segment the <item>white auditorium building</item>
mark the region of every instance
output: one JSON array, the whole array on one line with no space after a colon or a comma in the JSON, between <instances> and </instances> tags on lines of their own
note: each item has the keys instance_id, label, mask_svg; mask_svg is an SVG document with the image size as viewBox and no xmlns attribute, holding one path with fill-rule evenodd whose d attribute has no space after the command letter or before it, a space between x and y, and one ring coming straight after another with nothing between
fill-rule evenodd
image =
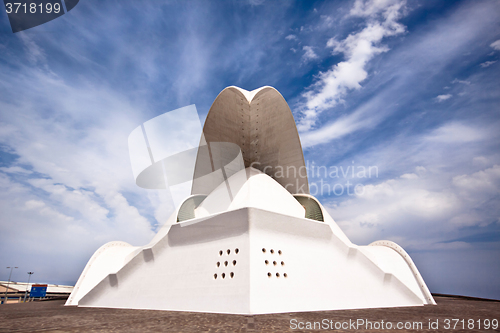
<instances>
[{"instance_id":1,"label":"white auditorium building","mask_svg":"<svg viewBox=\"0 0 500 333\"><path fill-rule=\"evenodd\" d=\"M266 86L250 92L233 86L223 90L214 101L207 116L199 144L195 150L193 168L185 167L191 179L190 194L179 203L176 210L148 245L137 247L118 241L102 245L89 260L66 304L75 306L249 314L408 306L418 306L435 303L426 285L409 255L397 244L384 239L362 247L352 243L317 199L309 194L307 175L299 135L289 106L277 90ZM180 156L163 158L151 144L153 135L147 139L149 125L145 124L132 133L129 143L132 158L140 153L149 158L139 170L134 169L137 185L155 189L153 172L165 172L170 185L172 176ZM295 171L275 174L276 169Z\"/></svg>"}]
</instances>

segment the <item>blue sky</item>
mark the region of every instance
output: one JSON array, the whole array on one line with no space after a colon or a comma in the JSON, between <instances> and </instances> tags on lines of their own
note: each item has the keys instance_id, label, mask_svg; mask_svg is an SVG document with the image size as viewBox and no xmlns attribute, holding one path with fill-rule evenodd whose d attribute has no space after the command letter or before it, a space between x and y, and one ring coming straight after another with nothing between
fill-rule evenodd
<instances>
[{"instance_id":1,"label":"blue sky","mask_svg":"<svg viewBox=\"0 0 500 333\"><path fill-rule=\"evenodd\" d=\"M202 122L213 100L222 89L231 84L250 90L269 84L279 90L292 108L308 164L349 169L376 166L377 175L310 175L311 186L357 185L358 193L323 191L316 195L353 242L362 245L381 239L395 240L410 253L432 291L500 299L500 108L500 3L492 1L270 1L101 1L83 0L69 13L53 21L13 35L5 13L0 21L0 263L4 266L19 266L12 279L27 281L27 271L35 271L34 281L73 284L93 252L107 241L118 240L144 246L174 210L169 193L141 189L135 185L128 154L127 138L132 130L142 123L165 112L195 103ZM0 269L0 279L8 279L8 269Z\"/></svg>"}]
</instances>

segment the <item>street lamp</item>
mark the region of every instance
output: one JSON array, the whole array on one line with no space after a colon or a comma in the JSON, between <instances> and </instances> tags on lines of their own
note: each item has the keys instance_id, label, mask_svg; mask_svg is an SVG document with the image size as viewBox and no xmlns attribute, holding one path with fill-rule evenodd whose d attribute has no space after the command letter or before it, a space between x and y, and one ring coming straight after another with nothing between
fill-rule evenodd
<instances>
[{"instance_id":1,"label":"street lamp","mask_svg":"<svg viewBox=\"0 0 500 333\"><path fill-rule=\"evenodd\" d=\"M27 293L29 286L30 279L32 274L34 274L34 272L27 272L27 273L29 276L28 282L27 284L25 293L23 302L25 302L26 301Z\"/></svg>"},{"instance_id":2,"label":"street lamp","mask_svg":"<svg viewBox=\"0 0 500 333\"><path fill-rule=\"evenodd\" d=\"M5 297L4 304L7 304L7 293L10 282L11 277L13 269L16 268L16 269L19 267L7 267L5 268L10 269L10 273L8 282L7 287L5 293Z\"/></svg>"}]
</instances>

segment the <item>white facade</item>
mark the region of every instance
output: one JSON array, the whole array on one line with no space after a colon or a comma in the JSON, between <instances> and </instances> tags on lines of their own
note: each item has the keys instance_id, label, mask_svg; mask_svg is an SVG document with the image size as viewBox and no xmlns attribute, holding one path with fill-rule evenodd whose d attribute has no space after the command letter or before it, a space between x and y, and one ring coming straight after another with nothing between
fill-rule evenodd
<instances>
[{"instance_id":1,"label":"white facade","mask_svg":"<svg viewBox=\"0 0 500 333\"><path fill-rule=\"evenodd\" d=\"M122 242L111 242L100 248L89 261L66 304L79 306L168 310L247 314L422 305L435 303L417 269L406 252L396 244L388 241L381 241L365 246L354 246L318 201L309 194L292 193L280 182L252 167L245 167L226 178L208 194L195 194L186 199L149 244L142 247L134 247ZM259 92L245 92L244 97L255 98ZM212 107L211 112L219 112Z\"/></svg>"}]
</instances>

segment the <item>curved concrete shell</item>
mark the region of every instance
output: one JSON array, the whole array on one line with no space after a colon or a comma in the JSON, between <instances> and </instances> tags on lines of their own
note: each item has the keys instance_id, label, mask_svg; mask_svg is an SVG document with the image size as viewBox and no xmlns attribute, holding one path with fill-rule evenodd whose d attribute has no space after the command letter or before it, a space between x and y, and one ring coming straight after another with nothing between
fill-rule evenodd
<instances>
[{"instance_id":1,"label":"curved concrete shell","mask_svg":"<svg viewBox=\"0 0 500 333\"><path fill-rule=\"evenodd\" d=\"M295 122L289 106L281 94L272 87L266 86L250 92L234 86L226 87L217 97L210 108L203 129L204 136L200 145L215 143L226 142L236 144L241 150L245 168L253 167L269 175L291 193L309 193L307 174L301 145ZM201 158L201 152L199 152L195 170L192 194L208 194L205 186L201 182L201 177L207 174L207 166L215 171L217 165L225 165L234 159L234 153L227 158L227 163L223 154L218 156L221 160L214 163L212 155L210 164L206 158Z\"/></svg>"}]
</instances>

